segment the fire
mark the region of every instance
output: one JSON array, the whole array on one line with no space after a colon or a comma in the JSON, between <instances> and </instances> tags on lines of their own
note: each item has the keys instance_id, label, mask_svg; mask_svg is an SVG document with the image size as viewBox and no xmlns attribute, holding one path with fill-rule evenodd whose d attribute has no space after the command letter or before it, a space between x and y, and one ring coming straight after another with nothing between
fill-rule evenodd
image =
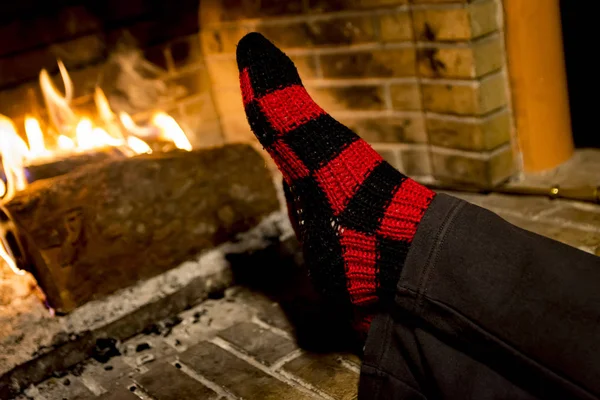
<instances>
[{"instance_id":1,"label":"fire","mask_svg":"<svg viewBox=\"0 0 600 400\"><path fill-rule=\"evenodd\" d=\"M40 157L48 155L48 151L45 146L45 142L44 137L39 121L33 117L27 116L25 119L25 129L29 146L30 157Z\"/></svg>"},{"instance_id":2,"label":"fire","mask_svg":"<svg viewBox=\"0 0 600 400\"><path fill-rule=\"evenodd\" d=\"M18 267L13 257L9 252L6 245L5 245L3 241L0 241L0 259L2 259L14 273L21 276L25 275L26 272Z\"/></svg>"},{"instance_id":3,"label":"fire","mask_svg":"<svg viewBox=\"0 0 600 400\"><path fill-rule=\"evenodd\" d=\"M94 148L95 143L93 136L93 125L91 120L87 118L82 118L77 125L75 130L76 134L77 147L80 149L85 150Z\"/></svg>"},{"instance_id":4,"label":"fire","mask_svg":"<svg viewBox=\"0 0 600 400\"><path fill-rule=\"evenodd\" d=\"M148 144L142 140L134 136L129 136L127 139L127 143L132 150L137 154L152 153L152 150Z\"/></svg>"},{"instance_id":5,"label":"fire","mask_svg":"<svg viewBox=\"0 0 600 400\"><path fill-rule=\"evenodd\" d=\"M0 115L0 154L2 157L2 164L6 178L6 193L4 197L9 199L12 198L17 191L24 190L27 186L27 181L25 175L24 166L29 156L29 150L26 144L19 135L13 122L7 117Z\"/></svg>"},{"instance_id":6,"label":"fire","mask_svg":"<svg viewBox=\"0 0 600 400\"><path fill-rule=\"evenodd\" d=\"M125 112L121 112L119 115L119 119L121 123L127 132L134 136L147 138L158 137L160 133L158 128L154 126L145 126L145 127L137 125L133 120L130 115Z\"/></svg>"},{"instance_id":7,"label":"fire","mask_svg":"<svg viewBox=\"0 0 600 400\"><path fill-rule=\"evenodd\" d=\"M65 87L65 97L60 93L54 85L47 70L43 69L40 73L39 81L41 90L50 119L54 126L61 132L72 130L76 124L78 119L75 113L70 106L73 94L73 87L72 82L63 63L58 61L59 70Z\"/></svg>"},{"instance_id":8,"label":"fire","mask_svg":"<svg viewBox=\"0 0 600 400\"><path fill-rule=\"evenodd\" d=\"M57 145L60 150L71 150L76 148L75 142L70 138L64 135L60 135L57 140Z\"/></svg>"},{"instance_id":9,"label":"fire","mask_svg":"<svg viewBox=\"0 0 600 400\"><path fill-rule=\"evenodd\" d=\"M159 138L165 140L172 141L178 149L192 151L192 146L183 130L173 117L163 112L157 112L152 115L150 126L138 126L126 112L119 113L119 119L126 130L134 136L148 138Z\"/></svg>"},{"instance_id":10,"label":"fire","mask_svg":"<svg viewBox=\"0 0 600 400\"><path fill-rule=\"evenodd\" d=\"M28 165L58 158L64 158L77 153L89 151L108 146L116 146L130 149L129 155L148 153L153 151L146 141L151 140L171 141L179 149L190 151L192 147L184 131L174 118L164 112L155 112L147 125L137 125L129 114L112 110L105 94L99 87L95 89L94 98L97 112L97 116L84 116L77 113L71 105L74 94L73 83L63 63L59 59L58 66L64 89L64 94L60 92L54 84L47 70L41 70L39 78L39 83L48 114L49 125L27 114L23 127L26 141L19 135L19 130L8 117L0 115L0 154L6 180L0 180L0 198L7 202L17 192L26 188L28 183L25 172Z\"/></svg>"},{"instance_id":11,"label":"fire","mask_svg":"<svg viewBox=\"0 0 600 400\"><path fill-rule=\"evenodd\" d=\"M152 119L153 124L161 129L162 137L169 140L173 141L176 147L184 150L191 151L192 147L186 135L174 118L163 112L159 112L154 115Z\"/></svg>"},{"instance_id":12,"label":"fire","mask_svg":"<svg viewBox=\"0 0 600 400\"><path fill-rule=\"evenodd\" d=\"M119 146L123 144L123 141L112 137L102 128L93 126L93 122L88 118L84 117L79 122L75 130L76 132L76 136L77 148L80 150L88 150L112 146Z\"/></svg>"},{"instance_id":13,"label":"fire","mask_svg":"<svg viewBox=\"0 0 600 400\"><path fill-rule=\"evenodd\" d=\"M31 165L69 157L82 152L89 152L106 147L120 147L127 156L148 153L152 153L152 149L146 141L159 139L173 142L177 148L190 151L192 147L184 131L174 118L163 112L156 112L147 125L141 126L136 124L131 116L124 112L114 112L111 108L108 100L101 88L96 88L94 95L97 115L91 116L80 115L71 105L74 94L73 83L63 63L59 59L58 66L64 87L64 94L60 92L54 84L47 70L42 70L38 78L49 121L41 121L27 114L23 126L17 127L11 119L0 114L0 154L5 180L0 179L0 200L9 201L19 191L24 190L28 184L26 170ZM24 274L17 266L9 248L0 240L0 256L16 274ZM24 129L26 141L20 136L18 128Z\"/></svg>"},{"instance_id":14,"label":"fire","mask_svg":"<svg viewBox=\"0 0 600 400\"><path fill-rule=\"evenodd\" d=\"M100 87L96 87L94 95L94 99L96 107L97 108L100 121L102 122L109 136L116 139L117 138L121 140L121 144L125 137L122 130L118 120L112 110L106 96L103 91Z\"/></svg>"}]
</instances>

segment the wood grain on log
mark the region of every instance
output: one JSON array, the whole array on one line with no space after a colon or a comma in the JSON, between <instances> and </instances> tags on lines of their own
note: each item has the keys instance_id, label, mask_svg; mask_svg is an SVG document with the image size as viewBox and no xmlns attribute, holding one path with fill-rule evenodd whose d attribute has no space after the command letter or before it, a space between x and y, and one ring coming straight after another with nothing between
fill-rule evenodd
<instances>
[{"instance_id":1,"label":"wood grain on log","mask_svg":"<svg viewBox=\"0 0 600 400\"><path fill-rule=\"evenodd\" d=\"M252 147L245 145L229 145L224 147L187 152L176 151L101 162L81 168L68 174L34 183L4 206L16 226L27 256L27 265L48 297L49 304L58 311L67 312L84 303L165 271L195 256L201 251L234 238L236 234L252 228L264 217L279 208L274 184L263 159Z\"/></svg>"},{"instance_id":2,"label":"wood grain on log","mask_svg":"<svg viewBox=\"0 0 600 400\"><path fill-rule=\"evenodd\" d=\"M29 183L62 175L72 172L81 167L99 162L117 158L124 158L125 154L116 147L107 147L107 148L87 152L46 162L40 162L26 166L26 176Z\"/></svg>"}]
</instances>

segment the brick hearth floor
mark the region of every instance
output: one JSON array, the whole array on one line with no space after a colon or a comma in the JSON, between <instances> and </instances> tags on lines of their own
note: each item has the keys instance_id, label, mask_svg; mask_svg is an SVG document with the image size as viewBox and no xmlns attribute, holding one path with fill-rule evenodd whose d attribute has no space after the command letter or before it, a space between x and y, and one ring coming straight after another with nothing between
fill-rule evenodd
<instances>
[{"instance_id":1,"label":"brick hearth floor","mask_svg":"<svg viewBox=\"0 0 600 400\"><path fill-rule=\"evenodd\" d=\"M223 298L209 300L152 329L118 345L121 355L111 357L113 348L109 342L96 357L70 371L29 388L18 400L31 399L41 400L70 399L135 400L141 398L160 400L215 399L352 399L356 397L360 361L355 355L331 352L315 353L299 348L294 338L293 329L282 307L262 294L244 287L238 286L227 290ZM553 201L543 198L469 194L462 197L494 211L515 224L593 253L600 255L600 206L564 201Z\"/></svg>"}]
</instances>

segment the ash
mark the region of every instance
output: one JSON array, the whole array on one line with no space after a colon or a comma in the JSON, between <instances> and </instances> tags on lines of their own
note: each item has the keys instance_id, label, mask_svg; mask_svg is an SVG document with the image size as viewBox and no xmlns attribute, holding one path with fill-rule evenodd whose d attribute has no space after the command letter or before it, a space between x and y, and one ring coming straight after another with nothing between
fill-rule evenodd
<instances>
[{"instance_id":1,"label":"ash","mask_svg":"<svg viewBox=\"0 0 600 400\"><path fill-rule=\"evenodd\" d=\"M231 265L228 259L233 254L240 254L266 248L283 237L289 237L293 232L286 215L279 211L267 217L255 228L238 236L234 242L227 243L201 254L197 257L165 273L117 292L103 299L87 303L66 316L52 317L43 304L43 297L31 276L18 276L4 266L0 265L0 376L7 375L27 364L34 364L44 355L44 361L39 363L39 369L46 371L49 363L62 364L64 358L57 350L68 344L82 355L70 354L70 358L86 358L87 349L82 344L80 351L77 343L84 342L92 335L107 337L106 341L97 343L96 349L92 349L99 360L108 360L117 355L120 341L145 329L154 329L154 334L167 338L181 321L168 318L209 297L218 298L231 283L232 278ZM26 387L31 382L14 382L17 389ZM140 326L139 330L126 333L131 325Z\"/></svg>"}]
</instances>

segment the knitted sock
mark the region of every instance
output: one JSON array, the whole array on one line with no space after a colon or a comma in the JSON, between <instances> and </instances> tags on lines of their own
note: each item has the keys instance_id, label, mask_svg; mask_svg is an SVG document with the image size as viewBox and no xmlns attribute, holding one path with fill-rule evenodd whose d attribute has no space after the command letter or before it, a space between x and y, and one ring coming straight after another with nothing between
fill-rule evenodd
<instances>
[{"instance_id":1,"label":"knitted sock","mask_svg":"<svg viewBox=\"0 0 600 400\"><path fill-rule=\"evenodd\" d=\"M293 62L269 41L258 33L249 33L238 43L237 56L243 101L251 129L278 166L284 178L291 220L302 244L309 273L316 287L329 299L343 306L354 315L357 329L364 332L368 330L373 310L393 299L396 285L418 225L435 193L405 176L395 169L356 134L332 118L312 100L304 88Z\"/></svg>"}]
</instances>

